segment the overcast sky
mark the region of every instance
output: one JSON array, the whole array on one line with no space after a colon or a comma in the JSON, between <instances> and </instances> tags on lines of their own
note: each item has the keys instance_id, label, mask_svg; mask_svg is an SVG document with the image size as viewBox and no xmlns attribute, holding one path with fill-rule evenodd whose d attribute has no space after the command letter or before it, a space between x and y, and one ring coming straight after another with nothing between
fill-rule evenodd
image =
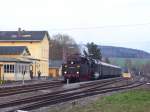
<instances>
[{"instance_id":1,"label":"overcast sky","mask_svg":"<svg viewBox=\"0 0 150 112\"><path fill-rule=\"evenodd\" d=\"M150 44L149 46L150 40L150 0L0 0L0 30L16 30L20 27L26 30L48 30L51 36L58 33L63 33L67 34L71 36L79 43L94 42L101 45L109 45L126 47L130 48L141 49L150 52Z\"/></svg>"}]
</instances>

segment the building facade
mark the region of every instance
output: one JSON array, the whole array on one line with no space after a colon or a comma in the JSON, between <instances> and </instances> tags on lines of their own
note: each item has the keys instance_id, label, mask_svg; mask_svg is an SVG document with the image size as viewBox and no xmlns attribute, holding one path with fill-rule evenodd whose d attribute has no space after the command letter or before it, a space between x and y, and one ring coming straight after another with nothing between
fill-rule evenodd
<instances>
[{"instance_id":1,"label":"building facade","mask_svg":"<svg viewBox=\"0 0 150 112\"><path fill-rule=\"evenodd\" d=\"M61 71L62 67L62 65L63 61L61 60L50 60L49 63L49 76L53 78L61 77L62 75Z\"/></svg>"},{"instance_id":2,"label":"building facade","mask_svg":"<svg viewBox=\"0 0 150 112\"><path fill-rule=\"evenodd\" d=\"M9 55L4 55L0 54L0 57L3 58L14 58L18 60L18 59L25 63L27 61L31 63L29 69L32 70L34 77L37 77L39 72L41 73L41 77L48 77L49 71L48 73L49 63L49 42L50 38L48 32L46 31L21 31L20 29L17 31L0 31L0 47L4 47L11 46L12 48L15 47L25 46L29 52L30 54L31 55L24 54L24 56L20 55L14 55L16 54L11 55L9 52ZM0 65L3 66L2 64ZM0 67L2 68L4 67ZM2 69L1 71L3 71Z\"/></svg>"},{"instance_id":3,"label":"building facade","mask_svg":"<svg viewBox=\"0 0 150 112\"><path fill-rule=\"evenodd\" d=\"M20 80L24 79L25 80L29 80L30 78L30 66L32 66L32 61L26 59L25 61L25 58L30 56L30 52L28 50L26 46L0 46L0 80Z\"/></svg>"}]
</instances>

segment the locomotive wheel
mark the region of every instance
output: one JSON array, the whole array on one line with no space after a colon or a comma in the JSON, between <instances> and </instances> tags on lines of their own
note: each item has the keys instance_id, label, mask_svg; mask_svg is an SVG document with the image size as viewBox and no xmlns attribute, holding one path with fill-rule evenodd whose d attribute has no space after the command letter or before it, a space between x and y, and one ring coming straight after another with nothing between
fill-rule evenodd
<instances>
[{"instance_id":1,"label":"locomotive wheel","mask_svg":"<svg viewBox=\"0 0 150 112\"><path fill-rule=\"evenodd\" d=\"M65 80L62 82L67 83L67 79L63 79Z\"/></svg>"}]
</instances>

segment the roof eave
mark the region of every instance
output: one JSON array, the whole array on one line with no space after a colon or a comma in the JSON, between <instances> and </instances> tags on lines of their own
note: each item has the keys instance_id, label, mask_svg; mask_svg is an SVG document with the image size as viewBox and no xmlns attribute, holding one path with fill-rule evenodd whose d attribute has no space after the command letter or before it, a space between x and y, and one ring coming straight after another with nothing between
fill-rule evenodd
<instances>
[{"instance_id":1,"label":"roof eave","mask_svg":"<svg viewBox=\"0 0 150 112\"><path fill-rule=\"evenodd\" d=\"M21 41L25 42L23 41L30 42L38 42L43 40L0 40L0 42L23 42Z\"/></svg>"}]
</instances>

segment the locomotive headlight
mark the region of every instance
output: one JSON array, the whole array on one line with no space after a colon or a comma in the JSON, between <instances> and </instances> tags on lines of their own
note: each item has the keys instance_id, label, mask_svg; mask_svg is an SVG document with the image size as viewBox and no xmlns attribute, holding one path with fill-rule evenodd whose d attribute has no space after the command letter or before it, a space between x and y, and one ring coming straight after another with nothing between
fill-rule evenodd
<instances>
[{"instance_id":1,"label":"locomotive headlight","mask_svg":"<svg viewBox=\"0 0 150 112\"><path fill-rule=\"evenodd\" d=\"M75 72L78 74L79 74L79 71Z\"/></svg>"},{"instance_id":2,"label":"locomotive headlight","mask_svg":"<svg viewBox=\"0 0 150 112\"><path fill-rule=\"evenodd\" d=\"M67 65L63 66L66 68L67 68Z\"/></svg>"},{"instance_id":3,"label":"locomotive headlight","mask_svg":"<svg viewBox=\"0 0 150 112\"><path fill-rule=\"evenodd\" d=\"M67 74L67 71L64 71L64 74Z\"/></svg>"},{"instance_id":4,"label":"locomotive headlight","mask_svg":"<svg viewBox=\"0 0 150 112\"><path fill-rule=\"evenodd\" d=\"M77 65L77 68L80 68L80 65Z\"/></svg>"}]
</instances>

